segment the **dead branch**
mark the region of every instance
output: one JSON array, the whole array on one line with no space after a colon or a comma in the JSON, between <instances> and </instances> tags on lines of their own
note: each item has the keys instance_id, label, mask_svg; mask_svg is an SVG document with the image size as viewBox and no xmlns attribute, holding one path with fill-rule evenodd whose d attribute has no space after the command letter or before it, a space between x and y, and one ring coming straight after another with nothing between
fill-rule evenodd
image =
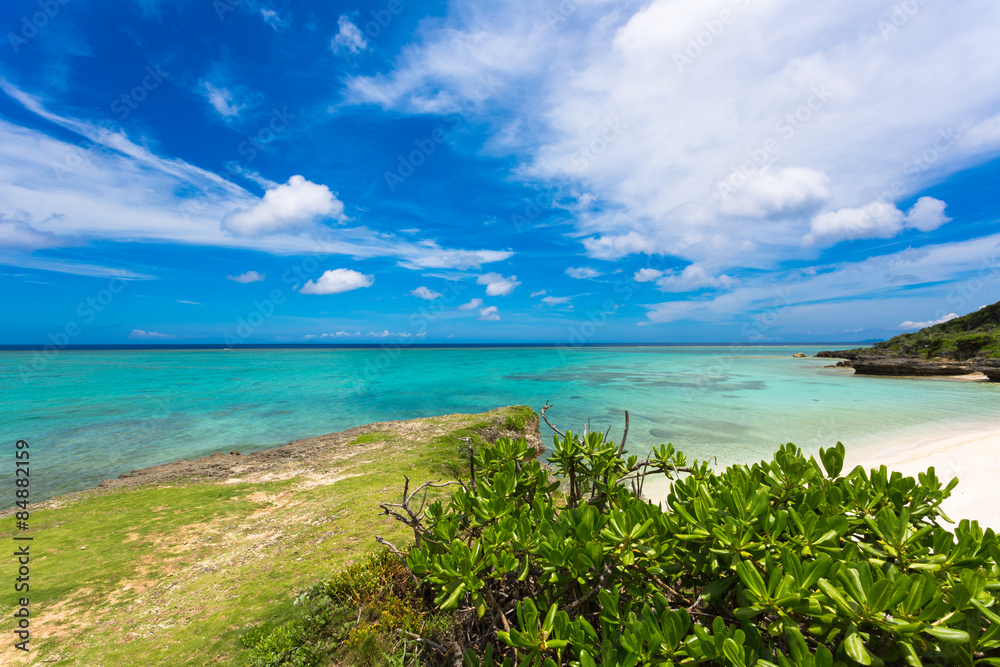
<instances>
[{"instance_id":1,"label":"dead branch","mask_svg":"<svg viewBox=\"0 0 1000 667\"><path fill-rule=\"evenodd\" d=\"M411 578L419 589L421 583L420 581L412 571L407 563L405 555L394 545L380 536L376 534L376 541L389 549L399 557Z\"/></svg>"},{"instance_id":2,"label":"dead branch","mask_svg":"<svg viewBox=\"0 0 1000 667\"><path fill-rule=\"evenodd\" d=\"M547 418L546 413L549 408L554 407L552 404L551 406L547 400L546 403L541 409L540 412L542 418L549 427L562 437L566 437L565 433L564 433L551 424Z\"/></svg>"}]
</instances>

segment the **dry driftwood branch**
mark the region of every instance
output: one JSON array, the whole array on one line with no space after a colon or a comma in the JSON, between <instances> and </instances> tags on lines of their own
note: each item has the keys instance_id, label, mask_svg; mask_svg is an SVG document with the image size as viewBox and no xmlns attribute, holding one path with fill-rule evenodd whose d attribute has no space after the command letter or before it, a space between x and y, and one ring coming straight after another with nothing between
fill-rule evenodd
<instances>
[{"instance_id":1,"label":"dry driftwood branch","mask_svg":"<svg viewBox=\"0 0 1000 667\"><path fill-rule=\"evenodd\" d=\"M541 409L540 412L542 418L549 427L562 437L566 437L564 433L551 424L547 418L546 413L549 408L554 407L552 404L551 406L547 400L546 403Z\"/></svg>"}]
</instances>

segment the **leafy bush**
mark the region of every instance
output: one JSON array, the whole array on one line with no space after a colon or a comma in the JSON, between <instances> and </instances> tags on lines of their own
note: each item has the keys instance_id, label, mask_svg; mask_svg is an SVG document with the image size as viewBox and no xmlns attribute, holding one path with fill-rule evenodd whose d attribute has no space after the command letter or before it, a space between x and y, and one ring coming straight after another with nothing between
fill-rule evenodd
<instances>
[{"instance_id":1,"label":"leafy bush","mask_svg":"<svg viewBox=\"0 0 1000 667\"><path fill-rule=\"evenodd\" d=\"M295 604L304 608L302 617L274 628L256 628L243 637L243 643L251 649L249 664L253 667L313 667L334 659L354 667L379 664L416 665L417 642L406 634L421 632L432 637L443 627L426 609L416 590L411 574L396 554L383 550L310 587L297 598Z\"/></svg>"},{"instance_id":2,"label":"leafy bush","mask_svg":"<svg viewBox=\"0 0 1000 667\"><path fill-rule=\"evenodd\" d=\"M646 461L623 456L620 448L594 432L583 437L570 433L554 438L554 481L525 442L504 438L475 452L469 474L447 501L416 507L424 486L382 509L413 527L415 542L407 561L436 606L453 614L452 638L463 647L465 665L630 666L639 664L810 667L865 665L1000 665L1000 545L994 532L964 520L951 532L940 526L940 505L958 481L943 485L931 468L915 480L882 468L868 472L859 467L842 476L844 445L820 451L819 463L788 443L770 461L713 472L705 463L688 463L671 445L657 447ZM665 509L640 499L644 479L653 473L674 479ZM456 649L428 641L427 658L452 665Z\"/></svg>"}]
</instances>

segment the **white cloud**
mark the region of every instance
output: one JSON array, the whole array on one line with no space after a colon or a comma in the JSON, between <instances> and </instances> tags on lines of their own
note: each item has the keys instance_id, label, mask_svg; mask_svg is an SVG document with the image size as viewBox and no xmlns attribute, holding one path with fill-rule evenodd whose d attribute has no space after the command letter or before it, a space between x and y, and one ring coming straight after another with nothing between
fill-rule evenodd
<instances>
[{"instance_id":1,"label":"white cloud","mask_svg":"<svg viewBox=\"0 0 1000 667\"><path fill-rule=\"evenodd\" d=\"M546 296L540 300L547 305L552 306L560 305L569 304L572 298L573 297L566 297Z\"/></svg>"},{"instance_id":2,"label":"white cloud","mask_svg":"<svg viewBox=\"0 0 1000 667\"><path fill-rule=\"evenodd\" d=\"M530 296L532 298L539 296L543 296L543 295L547 294L547 290L543 289L542 290L536 291L531 293Z\"/></svg>"},{"instance_id":3,"label":"white cloud","mask_svg":"<svg viewBox=\"0 0 1000 667\"><path fill-rule=\"evenodd\" d=\"M566 269L565 273L569 276L576 279L585 279L594 278L602 275L602 273L590 267L581 267L575 268L571 267Z\"/></svg>"},{"instance_id":4,"label":"white cloud","mask_svg":"<svg viewBox=\"0 0 1000 667\"><path fill-rule=\"evenodd\" d=\"M367 41L361 31L350 19L347 15L341 15L338 20L339 31L331 41L331 47L336 54L345 51L355 54L363 50L367 47Z\"/></svg>"},{"instance_id":5,"label":"white cloud","mask_svg":"<svg viewBox=\"0 0 1000 667\"><path fill-rule=\"evenodd\" d=\"M280 32L288 28L290 24L289 24L288 20L282 18L276 11L265 8L261 8L260 11L261 16L264 21L277 32Z\"/></svg>"},{"instance_id":6,"label":"white cloud","mask_svg":"<svg viewBox=\"0 0 1000 667\"><path fill-rule=\"evenodd\" d=\"M633 277L634 281L639 283L652 282L661 277L664 273L663 271L651 268L643 268L635 273Z\"/></svg>"},{"instance_id":7,"label":"white cloud","mask_svg":"<svg viewBox=\"0 0 1000 667\"><path fill-rule=\"evenodd\" d=\"M957 282L981 280L980 274L995 275L1000 251L1000 233L966 241L928 245L918 249L909 249L856 262L845 262L815 267L815 272L796 269L756 275L727 292L644 305L650 322L663 323L684 320L709 323L731 322L738 325L740 340L748 340L751 333L763 329L769 333L787 327L798 333L811 327L825 326L832 331L841 331L847 326L892 330L911 313L926 310L940 318L949 313L939 307L946 303L959 314L973 308L973 298L979 300L979 293L969 294L953 288ZM1000 298L995 285L989 292ZM911 287L928 285L918 292Z\"/></svg>"},{"instance_id":8,"label":"white cloud","mask_svg":"<svg viewBox=\"0 0 1000 667\"><path fill-rule=\"evenodd\" d=\"M925 196L918 199L906 215L894 205L877 200L863 207L857 208L846 208L822 214L813 218L810 233L803 238L803 246L824 246L847 240L878 238L890 238L897 235L905 228L913 228L923 231L932 231L951 219L944 215L945 202L934 198Z\"/></svg>"},{"instance_id":9,"label":"white cloud","mask_svg":"<svg viewBox=\"0 0 1000 667\"><path fill-rule=\"evenodd\" d=\"M348 338L355 337L378 338L425 338L426 332L414 334L406 332L393 332L386 329L380 332L372 331L363 334L359 331L352 332L342 331L338 331L334 333L312 334L305 335L304 338L309 340L335 338Z\"/></svg>"},{"instance_id":10,"label":"white cloud","mask_svg":"<svg viewBox=\"0 0 1000 667\"><path fill-rule=\"evenodd\" d=\"M661 253L727 270L733 267L773 268L790 259L815 258L816 251L801 242L807 234L817 246L853 238L883 237L935 224L939 218L915 215L902 223L893 213L865 221L856 210L879 198L892 207L953 173L992 158L1000 144L1000 88L994 85L1000 53L993 45L1000 26L1000 4L971 0L959 13L942 4L922 3L901 28L884 36L878 25L892 22L894 6L855 0L803 10L790 0L770 0L765 3L687 3L668 0L575 3L555 21L538 20L538 9L527 0L487 4L455 0L444 18L423 25L389 72L347 79L348 99L411 114L470 114L492 130L486 152L516 156L522 166L514 176L539 184L566 183L590 200L575 218L576 235L593 258L611 259L634 253ZM708 28L724 7L735 19L715 35Z\"/></svg>"},{"instance_id":11,"label":"white cloud","mask_svg":"<svg viewBox=\"0 0 1000 667\"><path fill-rule=\"evenodd\" d=\"M317 224L304 236L299 228L264 237L236 235L224 231L219 222L239 208L247 212L261 205L262 200L237 184L179 159L155 154L146 146L156 139L141 137L136 143L122 132L111 132L94 123L50 112L42 101L0 79L0 89L31 113L73 135L65 140L0 120L0 202L7 211L17 211L19 220L28 222L38 234L54 233L60 247L80 244L90 239L161 242L248 249L277 255L321 252L330 255L347 255L353 258L396 257L404 268L480 269L482 265L511 258L512 251L449 249L430 239L405 240L364 227L328 229ZM99 275L78 263L25 256L21 246L18 256L4 257L4 263L86 275ZM34 241L55 244L52 236ZM102 269L109 275L115 275L114 269ZM271 183L269 191L283 186ZM256 179L267 187L268 179Z\"/></svg>"},{"instance_id":12,"label":"white cloud","mask_svg":"<svg viewBox=\"0 0 1000 667\"><path fill-rule=\"evenodd\" d=\"M424 286L419 286L410 292L410 294L418 298L426 300L432 300L442 297L441 293L432 290Z\"/></svg>"},{"instance_id":13,"label":"white cloud","mask_svg":"<svg viewBox=\"0 0 1000 667\"><path fill-rule=\"evenodd\" d=\"M0 213L0 251L14 248L30 250L57 247L67 244L65 240L50 232L39 232L31 224L22 221L6 219Z\"/></svg>"},{"instance_id":14,"label":"white cloud","mask_svg":"<svg viewBox=\"0 0 1000 667\"><path fill-rule=\"evenodd\" d=\"M521 284L514 275L507 278L498 273L490 273L480 275L477 279L477 284L486 285L486 294L489 296L505 296L510 294L517 286Z\"/></svg>"},{"instance_id":15,"label":"white cloud","mask_svg":"<svg viewBox=\"0 0 1000 667\"><path fill-rule=\"evenodd\" d=\"M340 293L362 288L370 287L374 281L373 275L366 275L350 269L340 268L332 270L327 270L316 281L310 280L298 291L303 294L327 295Z\"/></svg>"},{"instance_id":16,"label":"white cloud","mask_svg":"<svg viewBox=\"0 0 1000 667\"><path fill-rule=\"evenodd\" d=\"M499 311L497 306L490 306L480 310L480 316L478 319L486 321L499 321L500 319Z\"/></svg>"},{"instance_id":17,"label":"white cloud","mask_svg":"<svg viewBox=\"0 0 1000 667\"><path fill-rule=\"evenodd\" d=\"M472 310L478 308L483 304L483 300L480 298L473 298L468 302L457 307L461 310Z\"/></svg>"},{"instance_id":18,"label":"white cloud","mask_svg":"<svg viewBox=\"0 0 1000 667\"><path fill-rule=\"evenodd\" d=\"M300 175L293 175L287 183L266 191L263 199L251 209L239 209L226 215L222 223L223 228L238 235L257 236L304 229L313 225L318 218L326 217L344 220L344 205L326 186L310 182Z\"/></svg>"},{"instance_id":19,"label":"white cloud","mask_svg":"<svg viewBox=\"0 0 1000 667\"><path fill-rule=\"evenodd\" d=\"M907 215L906 220L907 225L924 232L931 231L952 220L944 214L945 202L931 197L926 196L918 199Z\"/></svg>"},{"instance_id":20,"label":"white cloud","mask_svg":"<svg viewBox=\"0 0 1000 667\"><path fill-rule=\"evenodd\" d=\"M738 284L739 280L724 274L716 276L710 274L704 267L697 264L690 264L679 273L672 271L666 272L655 282L661 291L678 292L692 291L706 288L723 289L729 289Z\"/></svg>"},{"instance_id":21,"label":"white cloud","mask_svg":"<svg viewBox=\"0 0 1000 667\"><path fill-rule=\"evenodd\" d=\"M227 275L227 280L233 281L239 283L251 283L265 280L266 275L258 272L255 270L251 270L242 274L236 275Z\"/></svg>"},{"instance_id":22,"label":"white cloud","mask_svg":"<svg viewBox=\"0 0 1000 667\"><path fill-rule=\"evenodd\" d=\"M205 305L203 304L204 303L187 300L178 300L175 302L190 305Z\"/></svg>"},{"instance_id":23,"label":"white cloud","mask_svg":"<svg viewBox=\"0 0 1000 667\"><path fill-rule=\"evenodd\" d=\"M960 316L955 313L950 313L939 319L931 321L917 322L908 320L899 324L897 328L907 330L916 330L947 322Z\"/></svg>"},{"instance_id":24,"label":"white cloud","mask_svg":"<svg viewBox=\"0 0 1000 667\"><path fill-rule=\"evenodd\" d=\"M154 331L147 331L135 329L129 334L129 338L135 340L159 340L175 338L176 336L170 334L166 334Z\"/></svg>"},{"instance_id":25,"label":"white cloud","mask_svg":"<svg viewBox=\"0 0 1000 667\"><path fill-rule=\"evenodd\" d=\"M238 116L240 112L245 106L234 102L233 95L231 91L223 87L219 87L207 81L203 81L201 84L202 91L208 101L218 114L226 118Z\"/></svg>"}]
</instances>

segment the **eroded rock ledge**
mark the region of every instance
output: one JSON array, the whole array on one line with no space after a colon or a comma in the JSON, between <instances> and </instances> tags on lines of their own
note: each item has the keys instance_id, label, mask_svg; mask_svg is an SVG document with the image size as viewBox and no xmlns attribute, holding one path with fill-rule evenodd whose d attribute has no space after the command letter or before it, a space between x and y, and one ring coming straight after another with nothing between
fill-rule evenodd
<instances>
[{"instance_id":1,"label":"eroded rock ledge","mask_svg":"<svg viewBox=\"0 0 1000 667\"><path fill-rule=\"evenodd\" d=\"M862 350L852 349L839 351L824 351L817 353L815 357L845 359L849 361L843 365L853 367L857 375L906 376L955 376L972 374L978 372L985 374L990 381L1000 382L1000 359L986 359L962 361L938 360L927 360L915 357L893 357L864 354Z\"/></svg>"}]
</instances>

